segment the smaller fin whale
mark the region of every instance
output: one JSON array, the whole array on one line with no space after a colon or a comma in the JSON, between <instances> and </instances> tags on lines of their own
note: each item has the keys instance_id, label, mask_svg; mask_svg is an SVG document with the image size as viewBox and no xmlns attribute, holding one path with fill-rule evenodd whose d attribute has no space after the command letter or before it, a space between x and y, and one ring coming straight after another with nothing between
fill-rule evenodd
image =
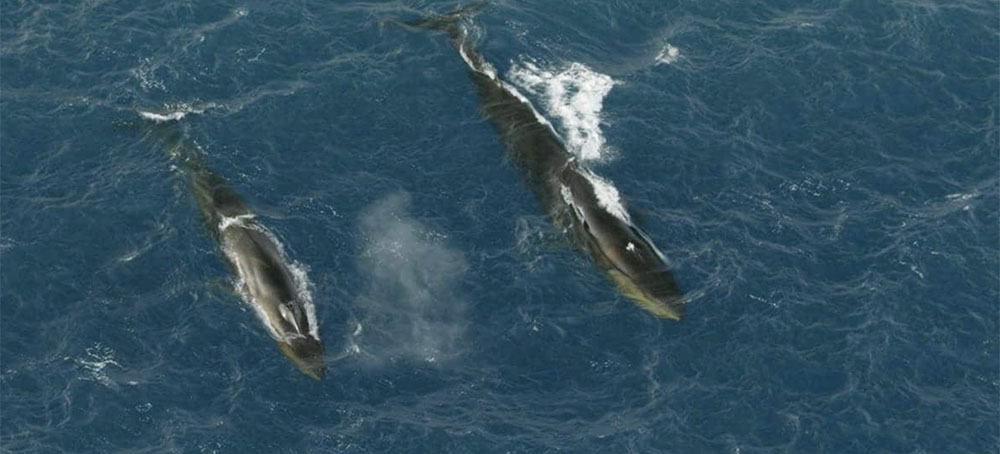
<instances>
[{"instance_id":1,"label":"smaller fin whale","mask_svg":"<svg viewBox=\"0 0 1000 454\"><path fill-rule=\"evenodd\" d=\"M516 88L501 80L494 68L479 55L469 40L462 21L481 9L482 3L477 3L445 15L432 16L399 24L408 28L446 31L450 42L467 66L469 75L478 91L482 115L490 122L500 137L508 154L521 168L539 200L556 225L571 232L572 237L588 251L594 261L626 296L657 317L680 321L684 312L684 300L667 266L665 259L642 230L636 225L617 199L617 191L579 163L549 123Z\"/></svg>"},{"instance_id":2,"label":"smaller fin whale","mask_svg":"<svg viewBox=\"0 0 1000 454\"><path fill-rule=\"evenodd\" d=\"M163 137L169 154L179 166L199 209L204 224L216 241L240 283L240 293L259 315L281 352L304 374L318 381L325 376L323 345L319 338L314 314L300 294L296 279L279 243L272 233L256 221L252 212L242 200L228 187L223 179L208 169L198 148L184 140L173 124L181 116L161 115L153 116L145 112L139 112L143 117L157 122L152 125Z\"/></svg>"}]
</instances>

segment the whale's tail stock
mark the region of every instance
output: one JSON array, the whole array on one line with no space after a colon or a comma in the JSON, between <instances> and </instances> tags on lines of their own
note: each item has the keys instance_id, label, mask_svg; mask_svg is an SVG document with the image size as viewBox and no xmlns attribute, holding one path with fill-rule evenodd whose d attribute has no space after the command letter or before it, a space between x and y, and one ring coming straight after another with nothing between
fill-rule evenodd
<instances>
[{"instance_id":1,"label":"whale's tail stock","mask_svg":"<svg viewBox=\"0 0 1000 454\"><path fill-rule=\"evenodd\" d=\"M396 24L413 29L439 30L446 31L450 34L461 34L458 25L461 20L473 17L477 13L486 5L485 2L477 2L459 8L449 13L443 14L432 14L419 19L409 21L395 22Z\"/></svg>"},{"instance_id":2,"label":"whale's tail stock","mask_svg":"<svg viewBox=\"0 0 1000 454\"><path fill-rule=\"evenodd\" d=\"M478 73L492 80L497 80L496 73L492 66L480 56L468 38L468 28L461 23L470 19L487 5L483 1L464 6L446 14L432 14L419 19L392 23L411 30L422 30L445 31L449 38L450 43L474 73Z\"/></svg>"}]
</instances>

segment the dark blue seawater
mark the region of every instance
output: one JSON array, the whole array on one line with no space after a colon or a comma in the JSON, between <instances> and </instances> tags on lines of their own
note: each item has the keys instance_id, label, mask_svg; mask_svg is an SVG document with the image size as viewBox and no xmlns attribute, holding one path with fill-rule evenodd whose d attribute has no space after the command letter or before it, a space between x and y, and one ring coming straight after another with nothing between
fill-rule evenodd
<instances>
[{"instance_id":1,"label":"dark blue seawater","mask_svg":"<svg viewBox=\"0 0 1000 454\"><path fill-rule=\"evenodd\" d=\"M0 444L3 452L534 453L550 452L715 453L996 453L1000 436L1000 266L998 124L1000 15L995 1L930 1L496 1L469 22L476 45L498 73L532 100L588 166L613 186L669 261L690 302L681 323L658 320L621 297L596 267L549 222L479 109L476 91L444 34L401 29L389 21L451 10L455 2L26 1L10 0L0 5L0 250L2 254L0 334ZM234 290L237 282L205 228L164 144L137 115L140 110L182 116L175 126L256 212L304 273L328 353L328 376L318 383L302 375L280 354L255 314Z\"/></svg>"}]
</instances>

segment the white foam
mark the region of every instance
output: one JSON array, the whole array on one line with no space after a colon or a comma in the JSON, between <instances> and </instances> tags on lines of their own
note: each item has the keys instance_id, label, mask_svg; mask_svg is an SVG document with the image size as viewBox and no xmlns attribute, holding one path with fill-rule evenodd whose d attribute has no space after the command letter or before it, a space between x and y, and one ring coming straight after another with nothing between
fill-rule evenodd
<instances>
[{"instance_id":1,"label":"white foam","mask_svg":"<svg viewBox=\"0 0 1000 454\"><path fill-rule=\"evenodd\" d=\"M540 113L535 108L528 98L521 93L513 86L506 83L500 82L501 86L511 94L530 107L534 115L539 122L548 126L555 132L553 125Z\"/></svg>"},{"instance_id":2,"label":"white foam","mask_svg":"<svg viewBox=\"0 0 1000 454\"><path fill-rule=\"evenodd\" d=\"M172 121L178 121L184 118L189 114L203 114L205 110L218 107L215 103L205 103L197 106L193 106L186 103L180 103L165 105L161 112L157 112L138 109L137 113L144 118L158 123Z\"/></svg>"},{"instance_id":3,"label":"white foam","mask_svg":"<svg viewBox=\"0 0 1000 454\"><path fill-rule=\"evenodd\" d=\"M678 48L674 46L669 43L665 43L664 47L661 49L656 58L656 62L663 64L671 64L677 61L680 57L680 53Z\"/></svg>"},{"instance_id":4,"label":"white foam","mask_svg":"<svg viewBox=\"0 0 1000 454\"><path fill-rule=\"evenodd\" d=\"M509 73L509 77L512 82L532 94L544 98L546 112L558 118L565 132L568 147L578 158L585 160L595 160L606 156L605 140L600 129L603 100L617 82L607 75L596 72L581 63L572 63L564 69L558 71L541 68L530 60L513 66Z\"/></svg>"},{"instance_id":5,"label":"white foam","mask_svg":"<svg viewBox=\"0 0 1000 454\"><path fill-rule=\"evenodd\" d=\"M142 111L138 111L139 115L146 119L154 121L158 123L162 122L175 121L179 120L183 118L187 115L187 112L181 111L177 111L171 112L167 114L161 114L152 112Z\"/></svg>"},{"instance_id":6,"label":"white foam","mask_svg":"<svg viewBox=\"0 0 1000 454\"><path fill-rule=\"evenodd\" d=\"M242 300L251 308L268 331L269 335L276 340L281 340L282 337L271 324L269 318L261 305L255 303L253 298L248 291L245 276L244 278L245 271L239 267L239 262L238 257L234 252L229 245L223 242L221 249L228 259L237 269L237 278L234 286L235 290Z\"/></svg>"},{"instance_id":7,"label":"white foam","mask_svg":"<svg viewBox=\"0 0 1000 454\"><path fill-rule=\"evenodd\" d=\"M592 185L600 207L623 221L631 224L631 219L620 198L619 192L611 183L588 171L581 171L581 173Z\"/></svg>"},{"instance_id":8,"label":"white foam","mask_svg":"<svg viewBox=\"0 0 1000 454\"><path fill-rule=\"evenodd\" d=\"M114 366L120 369L124 369L115 359L114 354L114 350L100 343L96 343L90 347L86 348L87 358L79 358L75 359L76 363L88 371L88 375L80 379L95 381L109 388L117 388L116 383L106 374L105 369L109 366Z\"/></svg>"},{"instance_id":9,"label":"white foam","mask_svg":"<svg viewBox=\"0 0 1000 454\"><path fill-rule=\"evenodd\" d=\"M951 200L966 201L978 196L978 192L974 191L969 193L955 193L946 195L947 200Z\"/></svg>"},{"instance_id":10,"label":"white foam","mask_svg":"<svg viewBox=\"0 0 1000 454\"><path fill-rule=\"evenodd\" d=\"M244 226L246 225L244 221L255 218L253 214L245 214L232 217L223 217L219 224L218 229L221 232L225 230L234 224Z\"/></svg>"},{"instance_id":11,"label":"white foam","mask_svg":"<svg viewBox=\"0 0 1000 454\"><path fill-rule=\"evenodd\" d=\"M132 75L137 78L142 89L147 92L154 89L163 91L167 91L165 84L160 80L155 77L155 73L162 64L158 61L154 61L151 57L141 58L139 66L131 71Z\"/></svg>"}]
</instances>

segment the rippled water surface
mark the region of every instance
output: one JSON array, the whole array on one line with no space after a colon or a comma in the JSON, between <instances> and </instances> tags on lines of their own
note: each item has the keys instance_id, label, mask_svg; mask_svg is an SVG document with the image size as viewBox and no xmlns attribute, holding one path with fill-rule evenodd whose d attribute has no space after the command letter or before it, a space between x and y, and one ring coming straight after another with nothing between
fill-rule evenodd
<instances>
[{"instance_id":1,"label":"rippled water surface","mask_svg":"<svg viewBox=\"0 0 1000 454\"><path fill-rule=\"evenodd\" d=\"M998 9L982 0L843 2L494 1L466 23L478 50L558 131L572 152L616 193L668 259L689 304L682 322L658 320L625 299L546 216L484 118L464 64L442 33L408 30L392 23L455 8L455 2L188 2L120 1L32 2L13 0L2 5L0 59L0 297L0 442L5 452L472 452L995 453L1000 437L998 86ZM287 362L243 298L162 140L138 111L179 118L174 127L254 210L296 265L313 303L328 363L326 379L312 382Z\"/></svg>"}]
</instances>

